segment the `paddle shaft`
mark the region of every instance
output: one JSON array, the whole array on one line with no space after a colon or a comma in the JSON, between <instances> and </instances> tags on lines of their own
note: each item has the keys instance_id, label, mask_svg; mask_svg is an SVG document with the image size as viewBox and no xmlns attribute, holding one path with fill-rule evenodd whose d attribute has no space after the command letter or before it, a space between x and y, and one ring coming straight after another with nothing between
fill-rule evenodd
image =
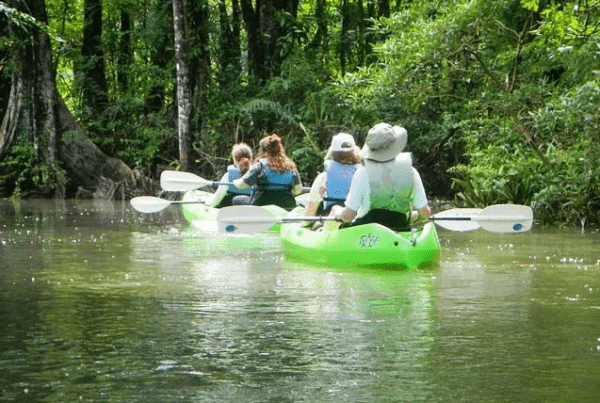
<instances>
[{"instance_id":1,"label":"paddle shaft","mask_svg":"<svg viewBox=\"0 0 600 403\"><path fill-rule=\"evenodd\" d=\"M526 220L529 218L522 216L498 216L500 217L493 216L487 217L484 215L480 215L475 217L430 217L430 221L437 221L441 220L448 221L487 221L496 220L500 219L504 221L509 221Z\"/></svg>"},{"instance_id":2,"label":"paddle shaft","mask_svg":"<svg viewBox=\"0 0 600 403\"><path fill-rule=\"evenodd\" d=\"M211 182L203 186L210 186L208 185L217 186L234 186L234 184L230 182ZM309 193L311 190L311 188L309 187L303 187L302 189L303 193Z\"/></svg>"},{"instance_id":3,"label":"paddle shaft","mask_svg":"<svg viewBox=\"0 0 600 403\"><path fill-rule=\"evenodd\" d=\"M313 222L336 221L337 219L333 217L305 216L303 217L286 217L280 218L274 217L259 217L245 216L243 217L236 217L232 219L225 219L221 218L220 221L224 221L229 223L240 224L268 224L272 225L280 223L309 222Z\"/></svg>"},{"instance_id":4,"label":"paddle shaft","mask_svg":"<svg viewBox=\"0 0 600 403\"><path fill-rule=\"evenodd\" d=\"M474 219L471 217L436 217L434 216L429 218L432 221L438 221L442 220L447 221L471 221Z\"/></svg>"}]
</instances>

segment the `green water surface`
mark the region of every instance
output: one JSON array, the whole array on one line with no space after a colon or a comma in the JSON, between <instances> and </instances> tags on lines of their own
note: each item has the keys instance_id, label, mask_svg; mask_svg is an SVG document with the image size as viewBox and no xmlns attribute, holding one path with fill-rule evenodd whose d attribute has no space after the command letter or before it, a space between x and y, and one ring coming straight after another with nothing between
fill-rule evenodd
<instances>
[{"instance_id":1,"label":"green water surface","mask_svg":"<svg viewBox=\"0 0 600 403\"><path fill-rule=\"evenodd\" d=\"M317 267L283 259L277 236L234 237L188 229L176 207L154 215L137 214L125 203L29 201L16 204L0 200L0 402L522 402L597 402L600 391L600 238L598 232L540 228L524 234L460 233L439 229L443 250L439 265L420 270L404 271Z\"/></svg>"}]
</instances>

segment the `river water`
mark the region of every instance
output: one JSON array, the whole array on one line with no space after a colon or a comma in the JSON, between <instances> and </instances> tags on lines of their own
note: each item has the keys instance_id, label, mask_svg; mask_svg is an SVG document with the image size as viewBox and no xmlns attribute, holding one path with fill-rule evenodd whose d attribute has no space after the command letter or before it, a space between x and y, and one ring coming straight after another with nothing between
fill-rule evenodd
<instances>
[{"instance_id":1,"label":"river water","mask_svg":"<svg viewBox=\"0 0 600 403\"><path fill-rule=\"evenodd\" d=\"M283 259L277 236L231 237L189 229L174 206L159 214L143 215L132 210L127 203L52 201L0 202L0 402L522 402L597 402L600 391L600 233L536 227L529 233L507 235L477 231L462 234L439 229L443 252L438 266L405 271L320 267Z\"/></svg>"}]
</instances>

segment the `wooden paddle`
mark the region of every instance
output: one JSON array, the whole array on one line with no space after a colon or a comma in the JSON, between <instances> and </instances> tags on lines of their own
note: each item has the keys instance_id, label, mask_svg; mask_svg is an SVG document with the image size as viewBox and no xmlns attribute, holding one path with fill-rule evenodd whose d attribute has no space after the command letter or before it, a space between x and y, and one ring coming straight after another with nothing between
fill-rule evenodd
<instances>
[{"instance_id":1,"label":"wooden paddle","mask_svg":"<svg viewBox=\"0 0 600 403\"><path fill-rule=\"evenodd\" d=\"M481 209L452 209L434 215L430 219L442 227L454 231L469 231L481 228L491 232L506 233L515 233L528 231L531 227L533 222L533 214L531 208L527 206L510 204L500 204ZM230 233L236 233L255 234L266 230L278 223L336 220L332 217L290 217L284 218L276 217L267 210L257 206L232 206L221 209L217 215L217 219L220 231Z\"/></svg>"}]
</instances>

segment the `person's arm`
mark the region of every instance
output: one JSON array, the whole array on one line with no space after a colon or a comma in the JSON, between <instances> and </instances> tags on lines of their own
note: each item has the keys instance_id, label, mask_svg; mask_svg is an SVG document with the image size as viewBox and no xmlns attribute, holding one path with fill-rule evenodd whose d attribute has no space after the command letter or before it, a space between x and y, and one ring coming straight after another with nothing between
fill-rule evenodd
<instances>
[{"instance_id":1,"label":"person's arm","mask_svg":"<svg viewBox=\"0 0 600 403\"><path fill-rule=\"evenodd\" d=\"M299 172L296 170L293 171L294 177L294 183L291 190L293 195L297 196L303 193L303 188L302 183Z\"/></svg>"},{"instance_id":2,"label":"person's arm","mask_svg":"<svg viewBox=\"0 0 600 403\"><path fill-rule=\"evenodd\" d=\"M234 179L233 183L235 187L242 190L250 187L244 180L243 178L240 178L235 180Z\"/></svg>"},{"instance_id":3,"label":"person's arm","mask_svg":"<svg viewBox=\"0 0 600 403\"><path fill-rule=\"evenodd\" d=\"M213 207L216 206L221 203L221 202L226 195L228 191L228 186L224 185L220 185L212 196L209 202L208 201L208 205ZM222 177L220 181L221 182L229 182L229 175L227 171Z\"/></svg>"},{"instance_id":4,"label":"person's arm","mask_svg":"<svg viewBox=\"0 0 600 403\"><path fill-rule=\"evenodd\" d=\"M347 207L345 207L340 211L342 212L337 212L337 210L334 214L335 218L345 223L352 222L357 215L357 210L354 210ZM335 206L332 210L332 212L334 211L335 207L339 206Z\"/></svg>"},{"instance_id":5,"label":"person's arm","mask_svg":"<svg viewBox=\"0 0 600 403\"><path fill-rule=\"evenodd\" d=\"M255 184L261 169L261 164L260 162L251 166L247 172L240 178L233 181L235 187L242 190L251 187Z\"/></svg>"},{"instance_id":6,"label":"person's arm","mask_svg":"<svg viewBox=\"0 0 600 403\"><path fill-rule=\"evenodd\" d=\"M295 196L297 196L303 193L303 188L302 184L297 184L292 187L292 194Z\"/></svg>"},{"instance_id":7,"label":"person's arm","mask_svg":"<svg viewBox=\"0 0 600 403\"><path fill-rule=\"evenodd\" d=\"M428 205L428 201L420 175L417 170L413 168L414 193L413 194L413 204L418 214L415 220L422 221L428 221L431 215L431 211Z\"/></svg>"},{"instance_id":8,"label":"person's arm","mask_svg":"<svg viewBox=\"0 0 600 403\"><path fill-rule=\"evenodd\" d=\"M323 172L318 175L313 182L309 196L309 201L306 209L305 216L315 216L318 206L322 199L322 194L321 196L320 188L323 186L326 179L326 173Z\"/></svg>"}]
</instances>

